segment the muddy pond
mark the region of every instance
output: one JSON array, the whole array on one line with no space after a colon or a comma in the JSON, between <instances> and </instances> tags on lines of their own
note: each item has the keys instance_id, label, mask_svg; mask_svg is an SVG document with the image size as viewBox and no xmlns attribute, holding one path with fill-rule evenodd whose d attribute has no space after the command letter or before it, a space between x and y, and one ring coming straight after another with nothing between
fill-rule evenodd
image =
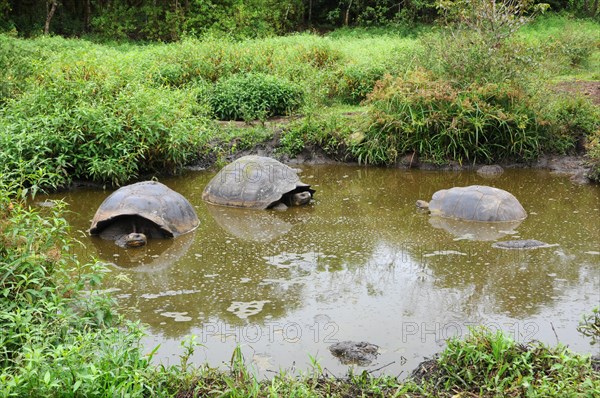
<instances>
[{"instance_id":1,"label":"muddy pond","mask_svg":"<svg viewBox=\"0 0 600 398\"><path fill-rule=\"evenodd\" d=\"M172 240L151 240L145 248L125 249L86 234L95 211L111 191L85 189L38 198L63 199L69 204L72 235L83 243L75 252L82 262L94 257L106 263L106 288L112 291L127 317L146 323L148 336L143 340L148 352L160 344L155 359L166 364L178 364L182 339L194 334L199 345L194 356L195 362L225 367L238 343L257 374L267 377L277 370L304 371L311 369L311 355L330 373L343 376L349 369L330 353L327 347L341 340L367 341L380 346L380 356L364 369L405 377L424 359L443 349L446 338L467 336L471 325L484 325L492 330L501 329L520 342L538 340L554 345L558 341L581 353L597 353L597 348L575 330L581 316L600 304L600 186L572 184L568 178L537 170L509 170L492 180L470 172L431 172L335 165L302 166L301 178L317 190L312 204L282 212L232 209L208 205L201 200L202 191L215 172L196 171L174 178L165 178L160 181L185 196L195 208L201 223L197 230ZM530 216L514 228L471 230L463 225L436 222L429 215L416 212L415 200L428 199L438 189L475 184L489 185L507 190L516 196ZM536 239L556 246L531 250L504 250L491 247L496 240Z\"/></svg>"}]
</instances>

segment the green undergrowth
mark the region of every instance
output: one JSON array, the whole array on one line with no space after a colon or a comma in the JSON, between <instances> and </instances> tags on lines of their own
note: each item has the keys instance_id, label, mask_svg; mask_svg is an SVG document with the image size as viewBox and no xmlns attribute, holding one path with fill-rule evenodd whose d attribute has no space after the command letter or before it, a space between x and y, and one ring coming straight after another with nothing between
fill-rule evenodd
<instances>
[{"instance_id":1,"label":"green undergrowth","mask_svg":"<svg viewBox=\"0 0 600 398\"><path fill-rule=\"evenodd\" d=\"M277 116L284 116L292 114L302 105L304 94L300 86L286 79L266 74L249 73L247 74L235 75L219 80L211 92L209 102L216 117L221 120L265 120L270 117Z\"/></svg>"},{"instance_id":2,"label":"green undergrowth","mask_svg":"<svg viewBox=\"0 0 600 398\"><path fill-rule=\"evenodd\" d=\"M538 18L530 24L524 26L516 33L514 41L523 43L536 50L534 54L538 54L542 57L538 62L542 73L556 81L572 79L595 80L600 80L600 35L598 22L591 19L576 19L568 15L549 14Z\"/></svg>"},{"instance_id":3,"label":"green undergrowth","mask_svg":"<svg viewBox=\"0 0 600 398\"><path fill-rule=\"evenodd\" d=\"M579 356L563 346L550 347L535 341L526 345L517 343L500 332L493 333L480 329L472 329L470 336L463 340L457 339L448 340L446 347L431 368L422 378L421 386L430 393L450 397L458 391L464 396L543 397L558 396L591 397L600 394L600 373L592 368L590 357Z\"/></svg>"},{"instance_id":4,"label":"green undergrowth","mask_svg":"<svg viewBox=\"0 0 600 398\"><path fill-rule=\"evenodd\" d=\"M279 153L294 154L309 146L316 146L340 159L357 159L365 163L390 164L406 153L417 153L421 160L435 162L493 162L510 158L523 162L548 152L567 153L588 147L590 162L597 162L596 138L595 110L584 100L572 102L565 113L562 99L551 90L552 82L583 76L597 79L599 53L598 22L546 15L501 39L487 33L426 27L412 29L343 29L324 36L307 33L260 39L237 40L210 36L171 43L94 43L86 40L43 37L27 40L0 34L0 169L3 175L28 187L58 188L78 178L118 186L159 173L176 173L187 164L205 163L227 151L247 149L272 133L240 127L238 138L230 127L225 132L215 119L268 122L269 116L288 115L293 122L282 128ZM339 107L357 107L353 115L342 115ZM570 114L583 123L569 121Z\"/></svg>"}]
</instances>

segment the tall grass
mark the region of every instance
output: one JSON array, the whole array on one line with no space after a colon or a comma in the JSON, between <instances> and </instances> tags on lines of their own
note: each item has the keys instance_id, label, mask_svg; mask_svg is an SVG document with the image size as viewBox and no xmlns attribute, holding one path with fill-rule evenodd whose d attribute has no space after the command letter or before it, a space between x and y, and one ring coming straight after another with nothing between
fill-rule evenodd
<instances>
[{"instance_id":1,"label":"tall grass","mask_svg":"<svg viewBox=\"0 0 600 398\"><path fill-rule=\"evenodd\" d=\"M292 113L306 117L309 131L314 120L328 119L328 108L359 104L364 108L355 118L364 121L349 127L364 138L347 146L335 127L330 134L300 134L294 125L283 144L284 151L293 152L308 143L297 140L317 138L330 148L348 149L346 154L374 163L391 163L404 151L422 150L425 159L436 161L490 161L515 156L527 160L544 151L557 149L538 146L542 131L558 131L559 151L568 151L576 140L562 117L546 117L548 98L554 94L544 89L548 80L569 75L590 76L598 56L597 23L554 16L525 27L493 49L471 33L451 38L431 28L420 28L413 35L391 29L383 32L345 30L325 36L306 34L238 41L208 36L202 40L188 39L169 44L99 43L50 37L25 40L0 35L0 146L0 168L5 176L29 176L20 179L25 185L53 187L68 185L72 179L86 179L117 186L159 172L174 172L207 156L213 143L217 152L230 134L223 132L213 119L263 119L272 114ZM381 89L374 95L373 90L386 75L409 82L415 71L426 69L434 75L429 85L450 85L456 94L479 107L475 110L439 103L432 107L448 111L441 123L422 113L411 126L406 121L422 108L416 95L406 96L404 105L387 111L384 125L379 125L384 99ZM502 96L516 89L518 101L500 108L478 94L492 87L505 92L487 95ZM240 94L237 79L244 76L261 77ZM226 113L221 108L227 98L234 98ZM510 135L517 135L515 142L505 145ZM426 132L421 124L437 126ZM227 87L231 92L219 98L219 94ZM460 129L459 143L452 137ZM491 143L479 148L481 142Z\"/></svg>"},{"instance_id":2,"label":"tall grass","mask_svg":"<svg viewBox=\"0 0 600 398\"><path fill-rule=\"evenodd\" d=\"M466 395L483 396L500 396L515 397L519 396L536 397L559 396L594 396L600 392L600 379L597 372L592 369L590 358L579 356L563 346L549 347L538 342L527 345L518 344L498 331L494 333L481 329L471 329L471 333L467 338L450 340L423 384L430 393L437 390L438 396L450 396L457 390Z\"/></svg>"}]
</instances>

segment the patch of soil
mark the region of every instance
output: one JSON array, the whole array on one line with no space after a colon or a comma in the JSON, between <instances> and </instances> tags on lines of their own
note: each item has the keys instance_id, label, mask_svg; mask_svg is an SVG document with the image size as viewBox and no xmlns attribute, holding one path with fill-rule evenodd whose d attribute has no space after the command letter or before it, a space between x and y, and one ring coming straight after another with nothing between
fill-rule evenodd
<instances>
[{"instance_id":1,"label":"patch of soil","mask_svg":"<svg viewBox=\"0 0 600 398\"><path fill-rule=\"evenodd\" d=\"M576 80L574 81L566 81L558 83L554 86L557 92L569 93L574 94L582 94L587 97L596 105L600 106L600 81L580 81Z\"/></svg>"}]
</instances>

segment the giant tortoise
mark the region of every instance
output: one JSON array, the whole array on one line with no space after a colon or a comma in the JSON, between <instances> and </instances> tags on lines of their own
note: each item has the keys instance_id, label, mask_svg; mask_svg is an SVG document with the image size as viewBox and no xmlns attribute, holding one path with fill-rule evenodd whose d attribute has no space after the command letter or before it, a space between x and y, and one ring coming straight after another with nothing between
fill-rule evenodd
<instances>
[{"instance_id":1,"label":"giant tortoise","mask_svg":"<svg viewBox=\"0 0 600 398\"><path fill-rule=\"evenodd\" d=\"M179 236L195 229L199 224L199 220L192 206L183 196L160 183L153 181L145 181L122 187L107 197L98 209L94 217L89 231L91 235L100 235L103 239L115 240L116 244L122 247L130 247L143 246L148 238L167 238Z\"/></svg>"},{"instance_id":2,"label":"giant tortoise","mask_svg":"<svg viewBox=\"0 0 600 398\"><path fill-rule=\"evenodd\" d=\"M429 203L421 200L417 201L416 206L422 209L428 209L431 214L442 217L449 218L473 221L493 222L504 221L518 221L527 218L527 213L517 199L510 193L501 189L487 186L474 185L465 187L455 187L438 191L434 193L432 199Z\"/></svg>"},{"instance_id":3,"label":"giant tortoise","mask_svg":"<svg viewBox=\"0 0 600 398\"><path fill-rule=\"evenodd\" d=\"M315 191L307 184L301 182L296 170L289 167L272 158L252 155L242 157L224 167L208 184L205 188L202 197L208 203L225 206L256 209L279 208L294 205L303 205L309 203Z\"/></svg>"}]
</instances>

